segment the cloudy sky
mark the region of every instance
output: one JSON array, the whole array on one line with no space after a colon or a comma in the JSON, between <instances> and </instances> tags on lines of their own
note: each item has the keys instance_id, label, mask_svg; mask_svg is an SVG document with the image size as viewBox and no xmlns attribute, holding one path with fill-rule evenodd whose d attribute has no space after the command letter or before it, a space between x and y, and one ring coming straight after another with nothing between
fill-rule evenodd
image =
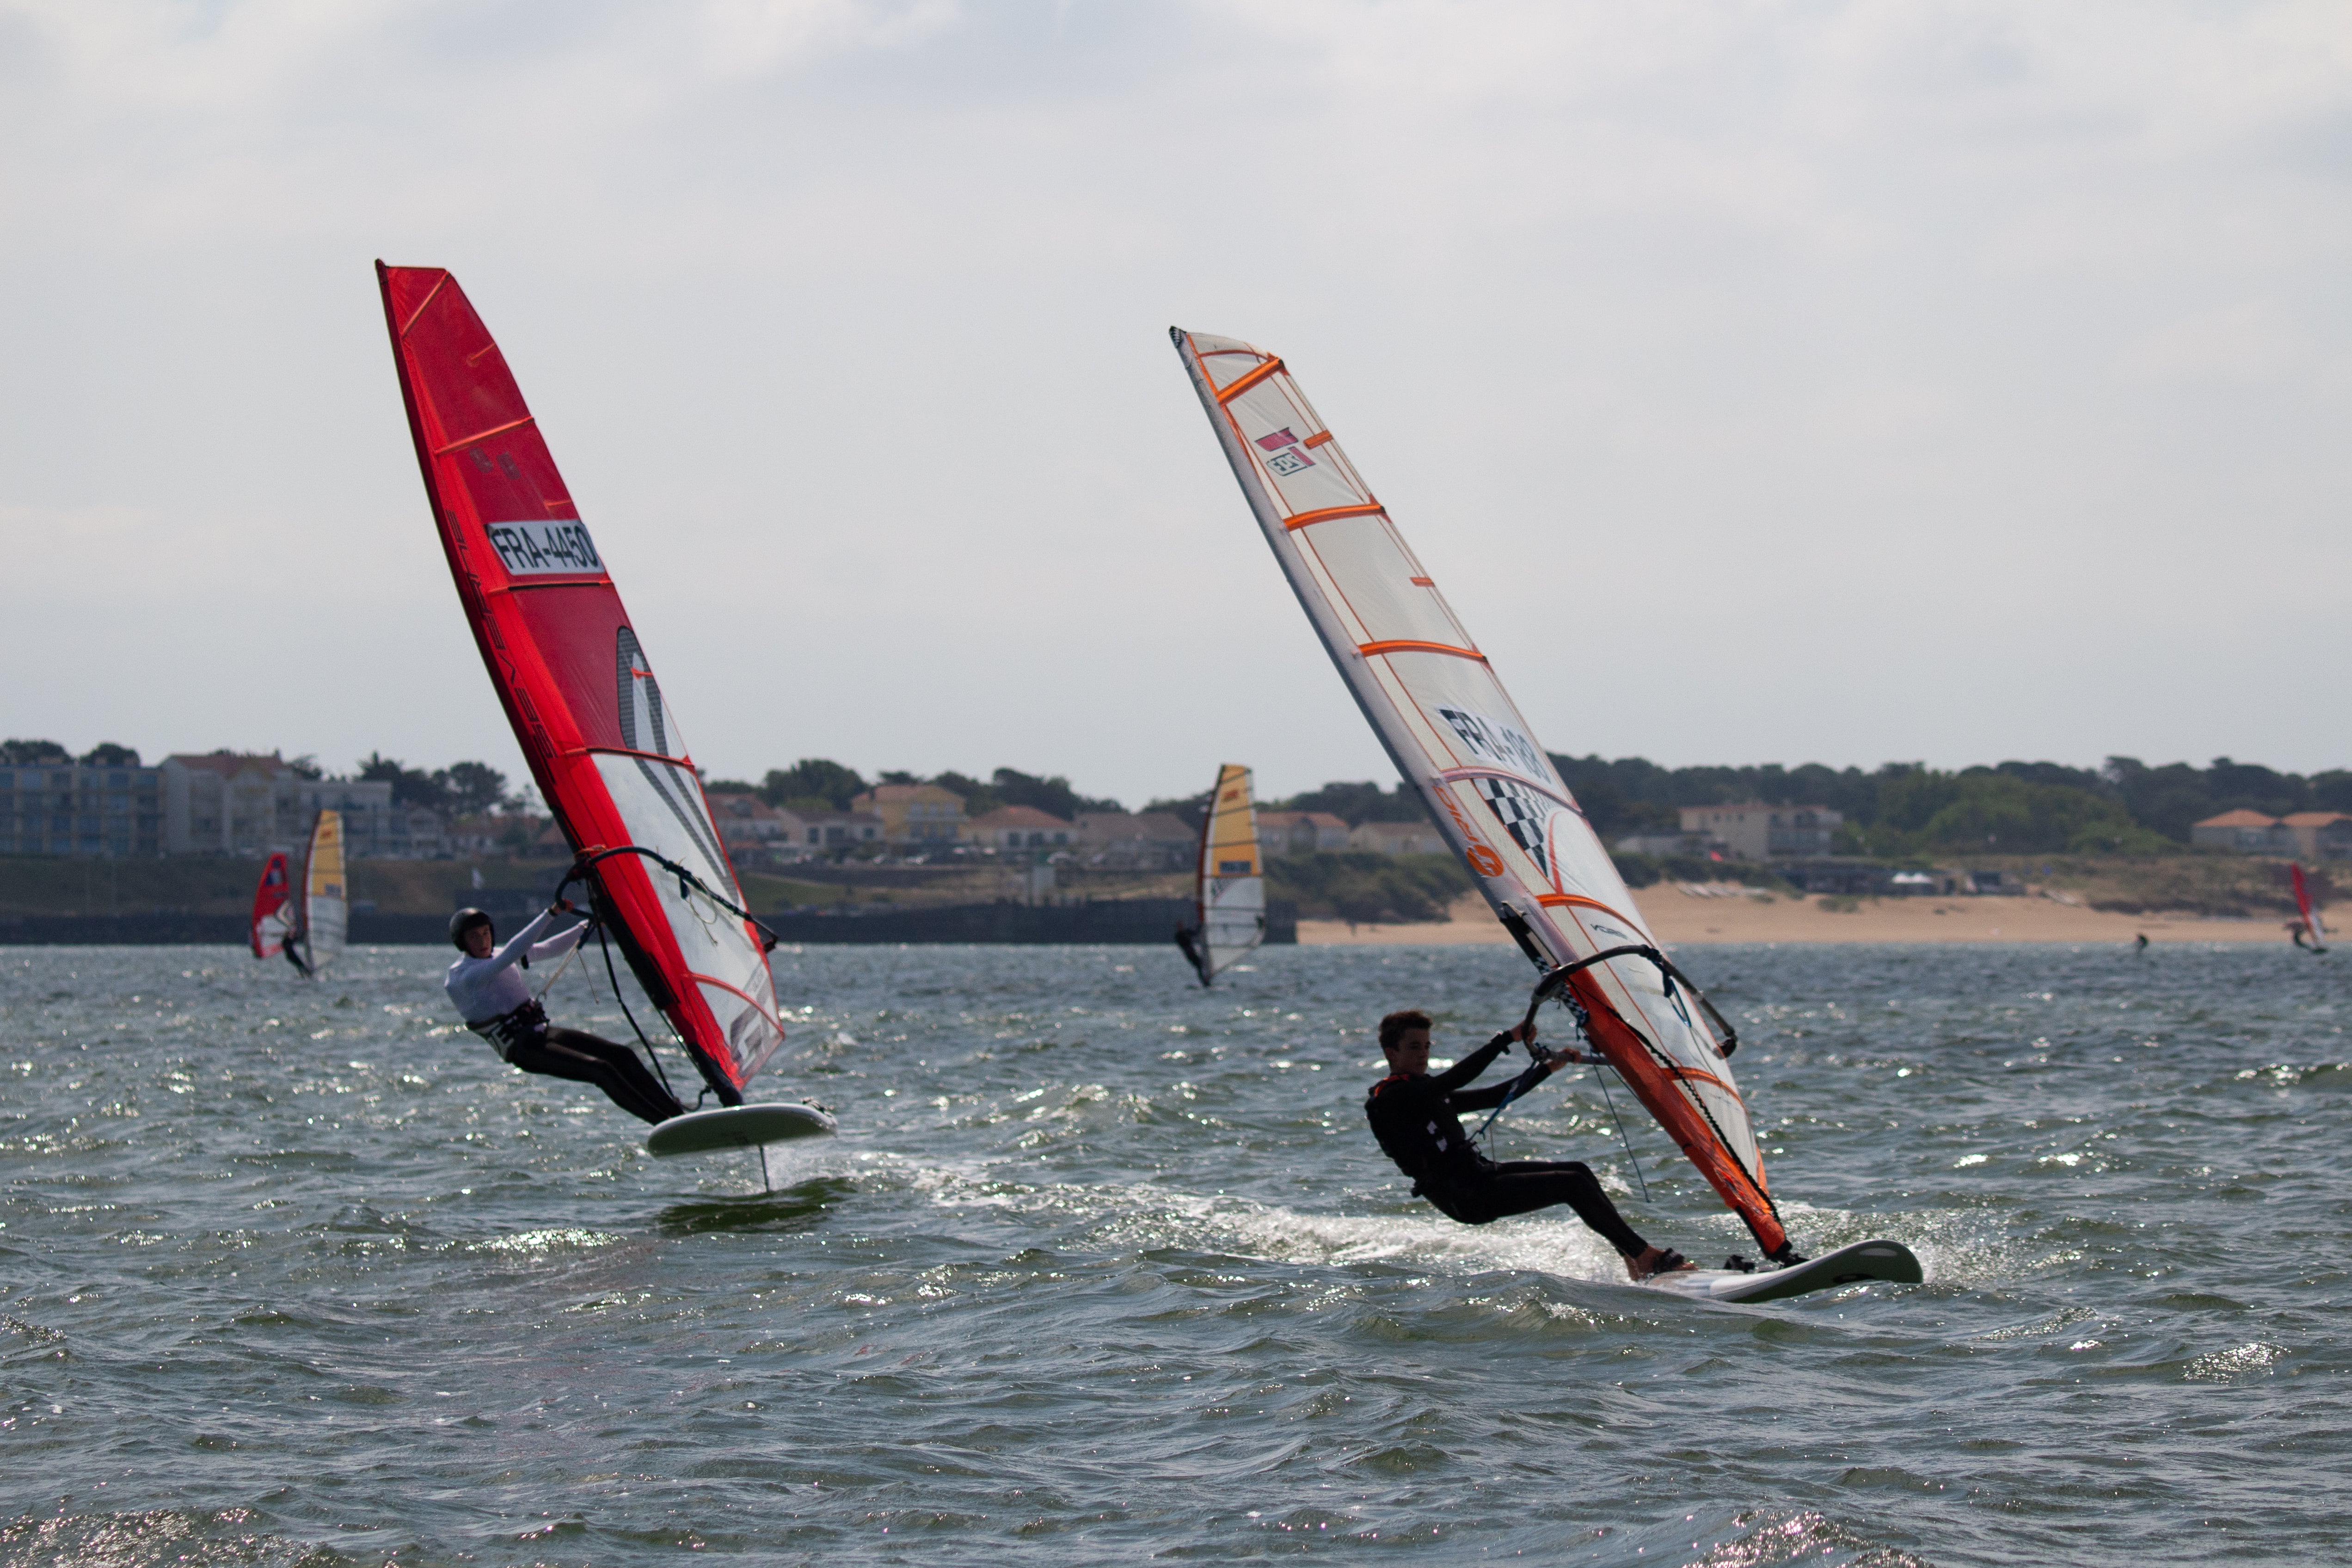
<instances>
[{"instance_id":1,"label":"cloudy sky","mask_svg":"<svg viewBox=\"0 0 2352 1568\"><path fill-rule=\"evenodd\" d=\"M1203 788L1221 761L1253 763L1268 795L1387 769L1256 533L1164 333L1172 322L1282 352L1554 751L1700 762L2255 759L2302 771L2339 765L2352 463L2352 13L2333 4L1743 3L1379 0L679 0L678 4L0 0L0 537L16 671L0 714L6 733L165 752L220 747L521 765L457 613L404 430L370 260L451 267L503 344L705 767L737 775L819 754L872 770L1024 767L1129 800Z\"/></svg>"}]
</instances>

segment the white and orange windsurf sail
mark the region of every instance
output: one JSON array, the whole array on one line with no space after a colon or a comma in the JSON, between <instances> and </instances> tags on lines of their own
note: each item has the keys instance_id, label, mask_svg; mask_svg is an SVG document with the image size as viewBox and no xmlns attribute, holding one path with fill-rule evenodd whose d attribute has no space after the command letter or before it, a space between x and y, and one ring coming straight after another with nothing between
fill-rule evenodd
<instances>
[{"instance_id":1,"label":"white and orange windsurf sail","mask_svg":"<svg viewBox=\"0 0 2352 1568\"><path fill-rule=\"evenodd\" d=\"M2317 905L2307 884L2305 873L2299 863L2291 863L2291 879L2293 894L2302 921L2302 932L2295 937L2296 944L2305 946L2314 952L2326 952L2326 935Z\"/></svg>"},{"instance_id":2,"label":"white and orange windsurf sail","mask_svg":"<svg viewBox=\"0 0 2352 1568\"><path fill-rule=\"evenodd\" d=\"M577 856L576 867L637 977L723 1105L742 1104L742 1089L784 1039L763 942L750 918L678 726L614 584L498 346L447 270L378 266L381 290L414 441L442 543L467 618L535 781Z\"/></svg>"},{"instance_id":3,"label":"white and orange windsurf sail","mask_svg":"<svg viewBox=\"0 0 2352 1568\"><path fill-rule=\"evenodd\" d=\"M1658 949L1610 858L1486 659L1279 358L1244 342L1171 330L1172 338L1249 505L1301 604L1368 720L1499 916L1538 964L1549 970L1618 948ZM1646 957L1603 959L1570 975L1563 985L1591 1041L1728 1205L1744 1219L1768 1257L1795 1256L1768 1190L1758 1139L1727 1058L1735 1042L1702 1002Z\"/></svg>"},{"instance_id":4,"label":"white and orange windsurf sail","mask_svg":"<svg viewBox=\"0 0 2352 1568\"><path fill-rule=\"evenodd\" d=\"M1251 770L1240 764L1223 764L1203 824L1198 863L1195 926L1178 936L1203 986L1263 942L1265 925L1265 904L1262 862L1256 831Z\"/></svg>"}]
</instances>

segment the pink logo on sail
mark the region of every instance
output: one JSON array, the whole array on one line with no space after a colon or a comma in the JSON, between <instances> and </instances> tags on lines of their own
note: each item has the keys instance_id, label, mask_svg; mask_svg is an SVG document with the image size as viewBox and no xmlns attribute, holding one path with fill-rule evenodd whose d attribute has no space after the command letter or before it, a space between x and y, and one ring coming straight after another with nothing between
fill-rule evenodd
<instances>
[{"instance_id":1,"label":"pink logo on sail","mask_svg":"<svg viewBox=\"0 0 2352 1568\"><path fill-rule=\"evenodd\" d=\"M1297 439L1289 428L1286 427L1266 436L1256 438L1256 444L1270 453L1282 447L1297 444Z\"/></svg>"}]
</instances>

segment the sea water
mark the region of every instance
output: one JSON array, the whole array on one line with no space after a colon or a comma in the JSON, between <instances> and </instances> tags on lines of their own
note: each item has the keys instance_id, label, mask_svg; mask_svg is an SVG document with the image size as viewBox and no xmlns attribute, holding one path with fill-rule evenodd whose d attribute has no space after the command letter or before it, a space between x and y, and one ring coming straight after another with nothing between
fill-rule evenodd
<instances>
[{"instance_id":1,"label":"sea water","mask_svg":"<svg viewBox=\"0 0 2352 1568\"><path fill-rule=\"evenodd\" d=\"M2319 958L2276 948L1708 948L1680 954L1742 1032L1738 1068L1790 1229L1809 1252L1881 1235L1911 1244L1929 1279L1738 1309L1629 1287L1615 1258L1564 1211L1469 1229L1412 1200L1362 1122L1380 1014L1414 1004L1437 1014L1440 1058L1470 1048L1518 1013L1531 973L1509 949L1269 949L1204 993L1172 948L822 948L776 955L793 1037L759 1088L835 1109L838 1138L751 1154L654 1163L635 1123L586 1088L511 1072L448 1016L432 949L352 951L318 983L223 948L0 950L0 1561L120 1563L1094 1563L1265 1557L1619 1563L2095 1563L2352 1558L2347 1514L2352 952ZM1495 1155L1588 1160L1645 1236L1711 1264L1754 1246L1638 1107L1591 1075L1557 1077L1490 1135ZM549 997L560 1020L628 1037L604 975L576 964Z\"/></svg>"}]
</instances>

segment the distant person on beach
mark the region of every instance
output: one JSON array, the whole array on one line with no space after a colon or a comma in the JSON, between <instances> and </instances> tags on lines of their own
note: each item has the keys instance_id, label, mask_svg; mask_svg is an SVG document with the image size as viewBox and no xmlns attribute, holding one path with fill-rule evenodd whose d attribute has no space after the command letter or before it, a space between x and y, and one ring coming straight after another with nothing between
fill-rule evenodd
<instances>
[{"instance_id":1,"label":"distant person on beach","mask_svg":"<svg viewBox=\"0 0 2352 1568\"><path fill-rule=\"evenodd\" d=\"M1679 1253L1650 1245L1626 1224L1584 1163L1533 1161L1493 1163L1475 1152L1457 1113L1494 1109L1511 1093L1508 1080L1474 1090L1467 1089L1508 1045L1523 1039L1533 1047L1535 1026L1522 1024L1497 1035L1440 1075L1429 1075L1432 1019L1419 1009L1392 1012L1381 1020L1378 1036L1391 1073L1372 1087L1364 1103L1369 1122L1382 1150L1414 1184L1412 1191L1460 1223L1476 1225L1565 1203L1621 1254L1633 1280L1694 1266ZM1570 1048L1542 1057L1545 1077L1563 1064L1595 1059Z\"/></svg>"},{"instance_id":2,"label":"distant person on beach","mask_svg":"<svg viewBox=\"0 0 2352 1568\"><path fill-rule=\"evenodd\" d=\"M444 986L469 1029L490 1043L502 1060L520 1070L596 1085L621 1109L652 1124L683 1113L684 1109L630 1047L575 1030L551 1026L517 966L562 955L578 944L587 929L584 921L543 941L537 940L558 914L573 909L566 900L539 914L503 946L498 946L492 918L478 909L461 910L450 920L449 937L461 954L447 972Z\"/></svg>"}]
</instances>

